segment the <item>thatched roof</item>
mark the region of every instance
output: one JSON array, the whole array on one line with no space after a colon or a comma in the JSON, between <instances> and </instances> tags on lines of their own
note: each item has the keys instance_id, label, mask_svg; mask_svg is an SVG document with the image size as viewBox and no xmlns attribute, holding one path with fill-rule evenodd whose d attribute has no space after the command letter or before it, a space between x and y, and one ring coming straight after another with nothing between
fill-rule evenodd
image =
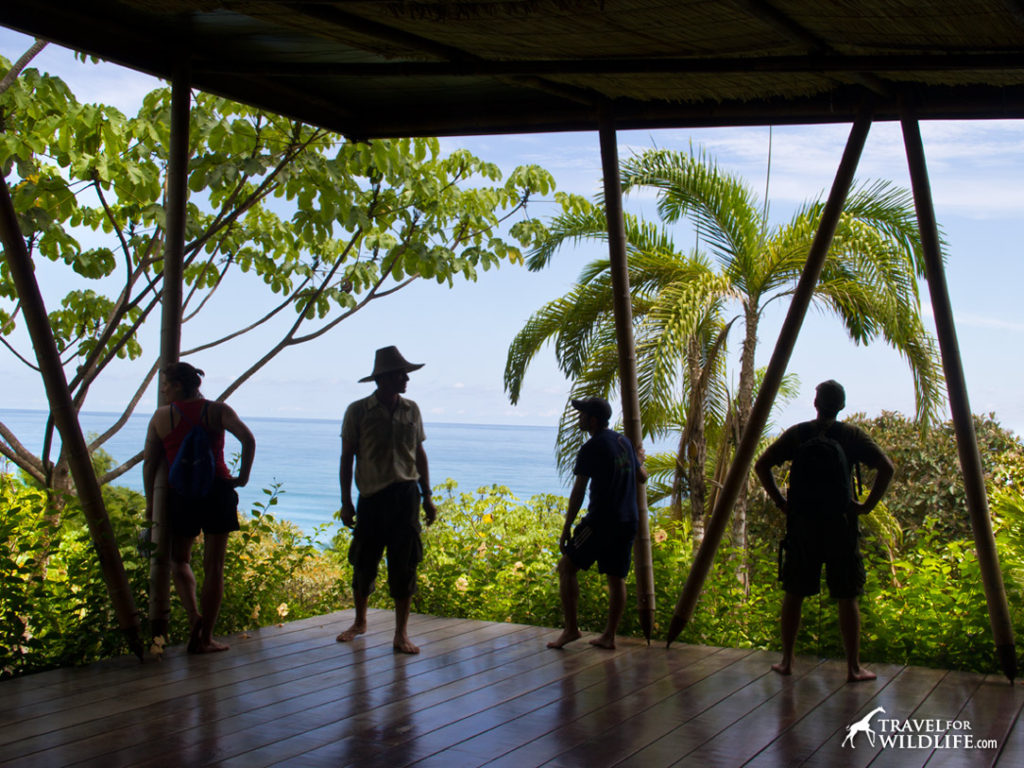
<instances>
[{"instance_id":1,"label":"thatched roof","mask_svg":"<svg viewBox=\"0 0 1024 768\"><path fill-rule=\"evenodd\" d=\"M847 121L870 98L880 118L897 117L902 103L911 102L923 118L1024 117L1024 2L1020 0L553 0L382 0L34 0L1 4L0 23L160 76L170 76L180 53L186 55L196 87L315 122L354 137L593 129L599 109L610 104L621 127L646 127Z\"/></svg>"}]
</instances>

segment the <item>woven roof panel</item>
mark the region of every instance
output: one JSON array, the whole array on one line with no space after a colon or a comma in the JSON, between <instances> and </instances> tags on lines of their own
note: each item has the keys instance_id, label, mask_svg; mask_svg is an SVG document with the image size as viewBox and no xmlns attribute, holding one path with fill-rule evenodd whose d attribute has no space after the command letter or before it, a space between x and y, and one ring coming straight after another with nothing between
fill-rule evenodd
<instances>
[{"instance_id":1,"label":"woven roof panel","mask_svg":"<svg viewBox=\"0 0 1024 768\"><path fill-rule=\"evenodd\" d=\"M181 52L188 55L194 85L357 136L593 128L598 111L610 107L624 126L846 121L869 100L882 117L893 117L909 102L925 117L1024 116L1024 9L1007 0L830 0L430 0L89 0L34 0L30 3L0 3L0 23L162 76L170 75Z\"/></svg>"}]
</instances>

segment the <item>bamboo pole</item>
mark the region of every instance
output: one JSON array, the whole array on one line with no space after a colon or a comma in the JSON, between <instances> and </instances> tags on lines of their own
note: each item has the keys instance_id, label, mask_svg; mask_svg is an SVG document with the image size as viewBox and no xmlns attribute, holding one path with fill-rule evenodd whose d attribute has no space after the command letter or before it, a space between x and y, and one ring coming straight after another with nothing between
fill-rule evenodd
<instances>
[{"instance_id":1,"label":"bamboo pole","mask_svg":"<svg viewBox=\"0 0 1024 768\"><path fill-rule=\"evenodd\" d=\"M172 83L172 98L166 210L167 224L164 254L160 359L162 367L178 361L180 353L183 283L183 269L187 192L187 177L189 154L190 74L187 64L182 60L176 67ZM166 527L166 512L167 490L166 467L157 474L154 492L152 535L154 551L150 566L150 599L149 612L152 635L166 637L169 628L170 608L170 590L169 533Z\"/></svg>"},{"instance_id":2,"label":"bamboo pole","mask_svg":"<svg viewBox=\"0 0 1024 768\"><path fill-rule=\"evenodd\" d=\"M79 423L41 293L35 278L33 265L20 230L6 180L0 175L0 233L10 274L17 292L43 381L52 416L59 431L77 492L119 625L131 649L141 660L143 655L138 614L121 557L84 436Z\"/></svg>"},{"instance_id":3,"label":"bamboo pole","mask_svg":"<svg viewBox=\"0 0 1024 768\"><path fill-rule=\"evenodd\" d=\"M624 426L625 435L637 449L642 445L642 430L638 392L635 345L632 327L632 316L621 186L614 120L609 110L603 110L599 121L599 132L609 243L610 272L613 290L613 308L616 330ZM639 622L649 644L652 635L655 600L652 556L645 485L637 483L637 503L639 515L638 531L634 544L634 554Z\"/></svg>"},{"instance_id":4,"label":"bamboo pole","mask_svg":"<svg viewBox=\"0 0 1024 768\"><path fill-rule=\"evenodd\" d=\"M1003 672L1011 682L1016 678L1017 668L1012 624L988 508L984 477L946 280L923 145L918 122L907 110L901 121L923 249L926 275L946 382L961 468L964 479L967 506L974 537L998 659Z\"/></svg>"},{"instance_id":5,"label":"bamboo pole","mask_svg":"<svg viewBox=\"0 0 1024 768\"><path fill-rule=\"evenodd\" d=\"M763 380L752 408L750 418L740 438L736 453L717 498L708 526L674 610L668 633L668 644L675 640L691 618L699 595L711 567L742 484L746 482L750 465L785 372L822 269L858 163L871 123L871 112L862 111L853 126L803 271L799 280Z\"/></svg>"}]
</instances>

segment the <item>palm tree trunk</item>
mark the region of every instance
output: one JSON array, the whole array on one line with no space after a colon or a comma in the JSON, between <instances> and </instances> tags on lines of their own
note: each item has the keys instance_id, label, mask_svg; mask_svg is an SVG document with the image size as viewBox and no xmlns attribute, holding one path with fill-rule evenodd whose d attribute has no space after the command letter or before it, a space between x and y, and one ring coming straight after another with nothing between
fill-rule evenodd
<instances>
[{"instance_id":1,"label":"palm tree trunk","mask_svg":"<svg viewBox=\"0 0 1024 768\"><path fill-rule=\"evenodd\" d=\"M736 412L736 434L741 436L749 423L753 400L755 377L755 353L758 340L758 309L755 299L750 298L745 308L745 332L741 356L741 365ZM743 587L745 593L749 595L750 581L748 546L748 529L747 506L749 486L745 482L739 490L733 510L733 544L738 554L736 577Z\"/></svg>"},{"instance_id":2,"label":"palm tree trunk","mask_svg":"<svg viewBox=\"0 0 1024 768\"><path fill-rule=\"evenodd\" d=\"M602 159L609 242L610 272L612 280L623 414L625 435L638 449L642 443L642 432L636 370L636 356L632 325L632 316L621 187L615 129L610 111L602 111L599 134ZM637 483L637 502L639 515L638 530L634 546L634 552L639 620L646 639L650 642L655 604L652 556L645 485Z\"/></svg>"},{"instance_id":3,"label":"palm tree trunk","mask_svg":"<svg viewBox=\"0 0 1024 768\"><path fill-rule=\"evenodd\" d=\"M733 504L745 485L761 432L766 423L790 358L801 326L809 306L848 193L871 123L870 113L865 111L857 118L850 135L803 272L799 280L759 392L738 446L736 454L716 503L705 538L695 558L671 620L668 635L669 644L679 635L690 619L726 527Z\"/></svg>"},{"instance_id":4,"label":"palm tree trunk","mask_svg":"<svg viewBox=\"0 0 1024 768\"><path fill-rule=\"evenodd\" d=\"M932 304L965 487L966 498L997 652L1003 671L1012 683L1016 676L1017 668L1012 625L989 513L982 465L975 432L943 265L922 141L917 121L909 116L903 116L902 125L922 241L928 286Z\"/></svg>"},{"instance_id":5,"label":"palm tree trunk","mask_svg":"<svg viewBox=\"0 0 1024 768\"><path fill-rule=\"evenodd\" d=\"M16 217L6 180L0 178L0 235L3 241L9 271L16 288L44 384L51 411L61 435L63 449L67 454L80 501L100 564L101 571L121 629L124 633L131 649L141 659L143 654L139 618L124 567L83 434L76 414L46 310Z\"/></svg>"}]
</instances>

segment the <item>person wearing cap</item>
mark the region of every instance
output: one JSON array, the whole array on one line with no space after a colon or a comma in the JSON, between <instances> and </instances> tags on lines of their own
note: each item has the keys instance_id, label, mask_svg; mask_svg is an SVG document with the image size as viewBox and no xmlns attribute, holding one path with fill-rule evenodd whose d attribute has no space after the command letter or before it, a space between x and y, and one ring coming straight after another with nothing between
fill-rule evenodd
<instances>
[{"instance_id":1,"label":"person wearing cap","mask_svg":"<svg viewBox=\"0 0 1024 768\"><path fill-rule=\"evenodd\" d=\"M342 446L340 468L341 496L341 519L346 526L354 527L348 558L353 568L352 584L356 616L352 625L337 636L337 642L348 642L366 631L368 599L374 590L380 561L386 549L389 592L395 604L394 650L415 655L419 650L408 637L407 628L411 599L416 590L417 568L423 554L419 516L421 503L428 526L433 523L437 513L431 498L427 457L423 445L426 436L417 404L401 396L406 390L410 372L424 366L408 362L393 345L376 350L373 372L359 382L376 382L374 393L349 405L344 416L341 432ZM358 506L353 505L351 485L354 478L359 493Z\"/></svg>"},{"instance_id":2,"label":"person wearing cap","mask_svg":"<svg viewBox=\"0 0 1024 768\"><path fill-rule=\"evenodd\" d=\"M863 593L866 577L859 545L858 516L871 512L884 495L894 474L893 464L883 451L862 429L836 420L837 415L845 406L845 391L837 381L829 380L817 385L814 403L817 415L814 420L798 424L788 429L764 451L755 464L755 473L771 500L787 517L787 534L782 546L780 576L784 591L781 613L782 660L771 668L781 675L791 675L803 599L820 593L821 568L824 564L830 596L838 602L839 622L848 668L848 682L870 681L877 677L874 673L862 667L859 660L860 622L858 599ZM853 497L852 486L843 487L839 493L847 500L843 523L831 542L811 541L811 537L819 537L822 525L820 515L816 522L793 512L788 499L794 498L794 486L791 481L787 496L782 496L771 469L797 458L801 451L816 450L807 447L813 442L819 443L824 439L838 445L845 459L837 464L847 472L859 462L875 470L875 478L867 498L862 502ZM808 530L813 524L817 533L809 534Z\"/></svg>"},{"instance_id":3,"label":"person wearing cap","mask_svg":"<svg viewBox=\"0 0 1024 768\"><path fill-rule=\"evenodd\" d=\"M206 495L188 499L171 485L167 487L166 524L171 537L169 551L172 578L191 628L187 649L190 654L227 651L230 647L213 639L213 630L223 599L225 557L230 533L240 529L237 512L238 496L235 488L247 485L255 453L255 437L230 406L223 403L204 399L200 391L203 372L184 361L163 367L160 388L164 405L157 409L149 423L143 457L143 478L146 501L146 519L152 523L154 492L158 469L165 462L169 469L173 466L180 447L194 426L198 425L207 433L213 457L214 478ZM231 433L242 445L238 476L232 476L224 460L225 431ZM196 579L190 565L193 546L200 532L204 534L203 587L198 602Z\"/></svg>"},{"instance_id":4,"label":"person wearing cap","mask_svg":"<svg viewBox=\"0 0 1024 768\"><path fill-rule=\"evenodd\" d=\"M608 427L612 412L608 401L598 397L572 400L572 406L579 412L579 427L591 436L578 452L574 468L575 479L558 545L562 554L558 566L560 595L565 625L559 637L546 645L550 648L560 648L581 637L577 616L579 595L578 570L587 570L596 561L599 572L606 575L609 593L608 615L604 633L589 642L596 647L614 650L616 632L625 607L626 595L626 577L629 571L633 543L638 527L637 481L646 481L642 450L638 453L628 439ZM573 524L584 502L589 483L590 499L587 513L573 531Z\"/></svg>"}]
</instances>

